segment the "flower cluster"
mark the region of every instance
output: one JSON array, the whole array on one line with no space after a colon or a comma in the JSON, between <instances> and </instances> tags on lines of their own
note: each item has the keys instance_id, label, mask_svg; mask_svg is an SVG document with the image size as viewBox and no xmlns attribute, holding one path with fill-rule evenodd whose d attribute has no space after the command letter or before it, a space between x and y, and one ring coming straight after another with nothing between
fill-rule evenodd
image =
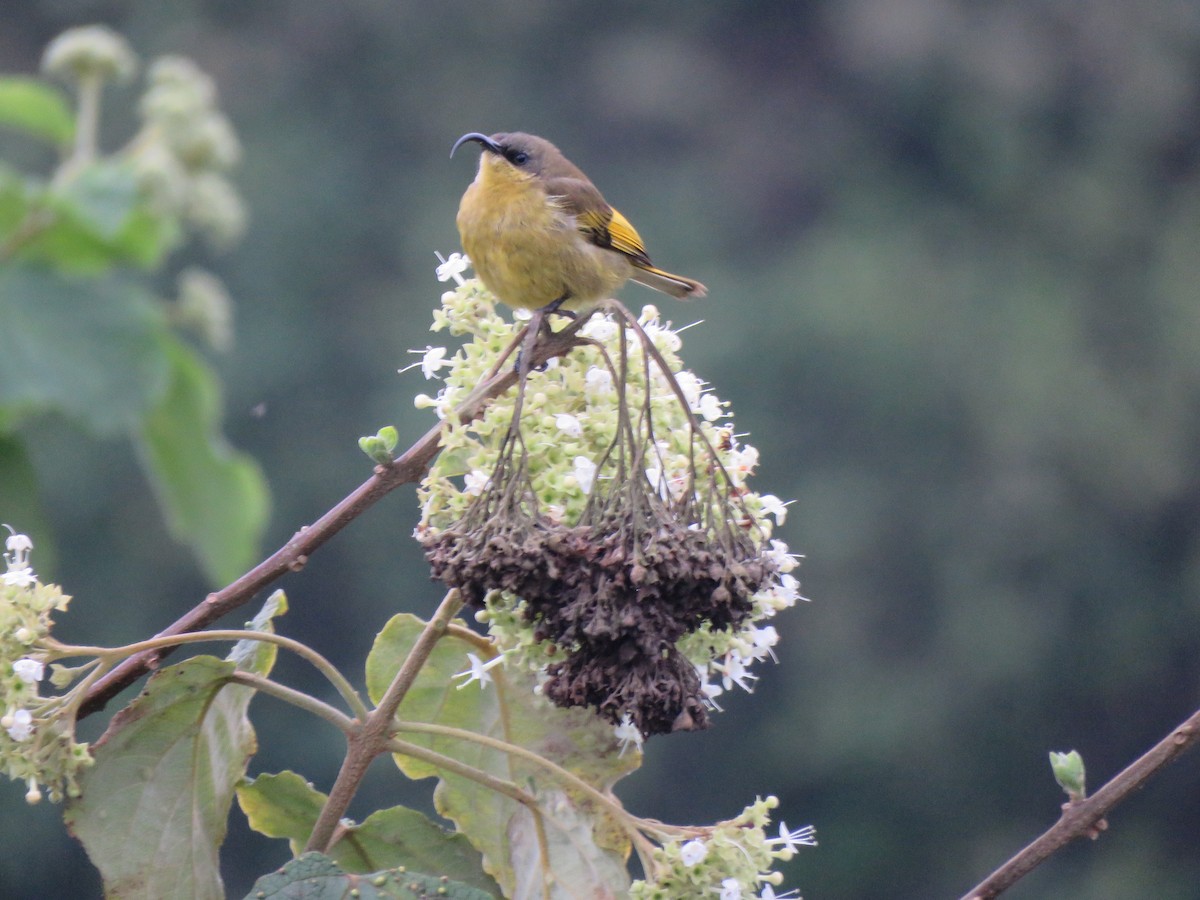
<instances>
[{"instance_id":1,"label":"flower cluster","mask_svg":"<svg viewBox=\"0 0 1200 900\"><path fill-rule=\"evenodd\" d=\"M676 900L683 897L715 897L725 900L771 899L795 896L792 892L776 894L774 888L780 884L783 876L771 870L775 862L790 860L799 846L816 846L815 831L809 826L791 832L781 821L777 837L766 836L771 810L779 805L775 796L756 801L735 818L702 830L698 836L666 843L655 850L646 880L634 882L629 895L636 900Z\"/></svg>"},{"instance_id":2,"label":"flower cluster","mask_svg":"<svg viewBox=\"0 0 1200 900\"><path fill-rule=\"evenodd\" d=\"M420 488L423 515L418 531L436 576L486 608L481 614L501 649L543 676L542 691L557 704L591 706L621 729L625 746L639 736L704 726L719 694L734 685L751 690L750 665L772 654L778 633L761 622L799 600L795 557L770 533L786 517L786 504L745 487L758 453L735 438L727 407L679 362L680 336L648 306L638 321L655 354L618 315L595 315L579 331L586 342L526 380L519 428L512 429L515 396L501 397L469 424L456 419L454 406L483 380L512 340L517 328L497 314L484 287L461 277L462 259L451 257L438 272L459 285L444 295L432 328L470 336L469 342L450 357L444 347L425 348L426 378L446 375L438 397L418 396L418 406L433 406L444 421L443 450Z\"/></svg>"},{"instance_id":3,"label":"flower cluster","mask_svg":"<svg viewBox=\"0 0 1200 900\"><path fill-rule=\"evenodd\" d=\"M47 73L73 81L82 81L90 78L129 81L136 70L137 60L125 39L104 25L91 25L71 29L56 37L47 47L43 55L42 67Z\"/></svg>"},{"instance_id":4,"label":"flower cluster","mask_svg":"<svg viewBox=\"0 0 1200 900\"><path fill-rule=\"evenodd\" d=\"M228 176L241 159L241 146L229 118L219 109L215 82L190 60L180 56L163 56L150 64L139 106L142 126L125 147L99 163L134 179L138 193L138 230L158 235L164 247L180 244L187 228L203 236L217 249L236 243L246 229L245 205ZM138 69L138 59L122 36L104 26L88 26L66 30L49 44L42 60L43 71L72 82L78 94L75 153L64 162L59 181L95 160L101 93L106 80L128 81ZM221 281L213 274L193 267L180 274L177 302L171 311L178 325L194 331L217 351L226 350L231 343L231 301Z\"/></svg>"},{"instance_id":5,"label":"flower cluster","mask_svg":"<svg viewBox=\"0 0 1200 900\"><path fill-rule=\"evenodd\" d=\"M216 86L211 78L186 57L164 55L149 67L146 90L139 105L144 125L127 150L148 201L161 213L180 217L220 248L235 242L245 231L246 215L242 201L226 174L240 161L241 147L230 121L217 106Z\"/></svg>"},{"instance_id":6,"label":"flower cluster","mask_svg":"<svg viewBox=\"0 0 1200 900\"><path fill-rule=\"evenodd\" d=\"M33 544L26 535L13 532L6 538L5 571L0 577L0 710L0 763L9 777L27 783L26 801L36 803L43 797L39 785L46 785L53 802L78 793L77 772L92 762L86 744L74 742L72 717L56 714L60 709L54 698L40 698L38 688L46 670L38 646L50 631L52 613L66 610L70 598L55 585L41 584L28 561Z\"/></svg>"}]
</instances>

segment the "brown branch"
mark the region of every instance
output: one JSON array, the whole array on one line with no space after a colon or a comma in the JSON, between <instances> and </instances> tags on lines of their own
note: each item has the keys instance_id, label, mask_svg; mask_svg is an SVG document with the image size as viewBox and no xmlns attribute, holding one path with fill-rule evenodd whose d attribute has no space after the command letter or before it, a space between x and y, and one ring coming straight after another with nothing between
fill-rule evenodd
<instances>
[{"instance_id":1,"label":"brown branch","mask_svg":"<svg viewBox=\"0 0 1200 900\"><path fill-rule=\"evenodd\" d=\"M317 819L305 850L326 852L335 840L337 827L354 797L371 762L385 750L393 735L393 719L397 709L439 639L445 634L450 622L464 603L459 590L451 590L425 626L376 708L369 714L359 730L348 739L348 751L328 798Z\"/></svg>"},{"instance_id":2,"label":"brown branch","mask_svg":"<svg viewBox=\"0 0 1200 900\"><path fill-rule=\"evenodd\" d=\"M1094 839L1107 827L1105 815L1195 743L1200 735L1200 709L1156 745L1117 775L1090 797L1064 805L1062 816L1056 824L1013 857L964 896L961 900L988 900L997 896L1070 842L1084 836Z\"/></svg>"},{"instance_id":3,"label":"brown branch","mask_svg":"<svg viewBox=\"0 0 1200 900\"><path fill-rule=\"evenodd\" d=\"M248 602L260 591L288 572L301 570L311 554L387 494L401 485L417 481L423 476L440 447L441 424L437 424L390 464L377 466L371 477L311 525L302 527L276 552L226 587L212 594L155 636L166 637L199 630ZM111 698L148 671L155 669L172 648L161 648L132 655L95 682L80 709L79 718L101 710ZM454 412L462 422L468 422L481 415L488 403L512 386L518 378L514 370L497 373L480 384ZM558 332L542 332L530 354L530 364L536 366L568 352L577 342L576 333L588 318L584 314Z\"/></svg>"}]
</instances>

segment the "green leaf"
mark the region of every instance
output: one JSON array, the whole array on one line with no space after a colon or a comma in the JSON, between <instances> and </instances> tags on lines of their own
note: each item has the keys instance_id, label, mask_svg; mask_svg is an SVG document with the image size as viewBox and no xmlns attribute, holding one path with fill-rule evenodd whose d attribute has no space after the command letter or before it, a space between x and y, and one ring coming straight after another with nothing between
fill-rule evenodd
<instances>
[{"instance_id":1,"label":"green leaf","mask_svg":"<svg viewBox=\"0 0 1200 900\"><path fill-rule=\"evenodd\" d=\"M71 140L74 133L74 122L67 96L58 89L32 78L7 76L0 78L0 124L21 130L29 135L61 145Z\"/></svg>"},{"instance_id":2,"label":"green leaf","mask_svg":"<svg viewBox=\"0 0 1200 900\"><path fill-rule=\"evenodd\" d=\"M87 165L52 191L50 197L51 205L63 214L69 215L87 230L102 240L111 242L125 227L138 201L137 181L131 165L121 161L104 160Z\"/></svg>"},{"instance_id":3,"label":"green leaf","mask_svg":"<svg viewBox=\"0 0 1200 900\"><path fill-rule=\"evenodd\" d=\"M638 753L620 755L612 727L587 710L556 708L535 693L533 676L515 667L491 670L496 683L483 689L474 683L460 690L450 676L467 668L466 651L478 649L455 637L440 640L398 710L398 720L452 726L513 743L561 766L603 792L638 765ZM549 851L547 865L556 887L553 897L568 897L561 886L589 890L588 896L622 896L628 889L627 838L606 810L539 767L502 752L463 740L404 732L402 727L398 738L430 749L517 785L537 798ZM410 778L439 777L434 803L483 854L485 867L501 886L506 897L541 897L544 872L534 820L526 807L467 778L410 756L396 755L397 763ZM413 615L401 614L390 620L376 640L367 662L367 689L373 701L378 702L425 625Z\"/></svg>"},{"instance_id":4,"label":"green leaf","mask_svg":"<svg viewBox=\"0 0 1200 900\"><path fill-rule=\"evenodd\" d=\"M234 662L203 656L164 669L151 678L143 694L114 718L104 736L94 745L95 763L81 780L82 796L69 804L65 817L69 829L80 840L104 879L106 896L134 900L186 900L224 897L218 862L218 849L223 839L234 791L257 744L245 712L253 691L226 683L235 668Z\"/></svg>"},{"instance_id":5,"label":"green leaf","mask_svg":"<svg viewBox=\"0 0 1200 900\"><path fill-rule=\"evenodd\" d=\"M122 229L113 239L112 246L122 259L148 270L157 267L167 253L181 243L183 232L179 220L174 217L155 213L144 207L139 206L132 213Z\"/></svg>"},{"instance_id":6,"label":"green leaf","mask_svg":"<svg viewBox=\"0 0 1200 900\"><path fill-rule=\"evenodd\" d=\"M479 889L495 899L503 897L497 884L483 871L481 856L464 836L447 831L419 812L401 806L372 813L363 823L347 828L329 854L345 871L361 873L404 867L409 870L434 872ZM292 771L275 775L265 774L237 786L238 802L253 829L270 837L288 839L293 854L299 854L308 839L327 797Z\"/></svg>"},{"instance_id":7,"label":"green leaf","mask_svg":"<svg viewBox=\"0 0 1200 900\"><path fill-rule=\"evenodd\" d=\"M146 289L117 276L87 279L26 265L11 265L0 270L0 404L16 413L58 411L98 434L106 435L134 427L161 396L166 386L170 363L164 348L168 337L162 312Z\"/></svg>"},{"instance_id":8,"label":"green leaf","mask_svg":"<svg viewBox=\"0 0 1200 900\"><path fill-rule=\"evenodd\" d=\"M268 496L265 481L257 464L246 455L230 448L219 431L221 408L218 383L210 368L184 345L172 339L167 342L170 371L168 388L157 407L147 416L138 436L141 455L173 535L194 550L210 580L225 584L238 576L254 561L267 518Z\"/></svg>"},{"instance_id":9,"label":"green leaf","mask_svg":"<svg viewBox=\"0 0 1200 900\"><path fill-rule=\"evenodd\" d=\"M252 829L268 837L288 839L292 855L299 855L306 843L327 797L296 773L286 771L276 774L264 773L251 780L244 780L236 788L238 802Z\"/></svg>"},{"instance_id":10,"label":"green leaf","mask_svg":"<svg viewBox=\"0 0 1200 900\"><path fill-rule=\"evenodd\" d=\"M127 161L107 159L87 165L67 180L33 191L28 184L23 184L24 215L20 221L27 232L14 249L14 258L31 262L48 263L64 271L92 274L106 271L117 264L126 263L149 269L158 265L167 251L178 245L182 237L182 229L176 217L153 211L142 198L133 169ZM0 201L0 226L14 227L13 216Z\"/></svg>"},{"instance_id":11,"label":"green leaf","mask_svg":"<svg viewBox=\"0 0 1200 900\"><path fill-rule=\"evenodd\" d=\"M280 871L260 878L246 896L246 900L371 900L425 900L432 897L454 900L490 900L492 895L454 881L443 880L440 876L415 873L398 869L362 875L347 874L329 858L317 853L310 853L288 863Z\"/></svg>"},{"instance_id":12,"label":"green leaf","mask_svg":"<svg viewBox=\"0 0 1200 900\"><path fill-rule=\"evenodd\" d=\"M0 162L0 238L6 239L25 219L29 211L31 187L21 174Z\"/></svg>"}]
</instances>

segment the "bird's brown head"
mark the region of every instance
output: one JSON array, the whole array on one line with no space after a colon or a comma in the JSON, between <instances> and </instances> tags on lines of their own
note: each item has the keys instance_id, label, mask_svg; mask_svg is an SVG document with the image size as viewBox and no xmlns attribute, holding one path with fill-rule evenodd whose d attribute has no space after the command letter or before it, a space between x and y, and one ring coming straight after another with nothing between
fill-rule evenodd
<instances>
[{"instance_id":1,"label":"bird's brown head","mask_svg":"<svg viewBox=\"0 0 1200 900\"><path fill-rule=\"evenodd\" d=\"M554 144L540 137L522 132L498 133L489 136L476 132L465 134L456 141L451 150L451 157L463 143L474 142L480 144L483 150L480 166L481 172L490 169L496 174L506 177L521 176L532 178L570 177L586 180L586 176L576 167L568 161Z\"/></svg>"}]
</instances>

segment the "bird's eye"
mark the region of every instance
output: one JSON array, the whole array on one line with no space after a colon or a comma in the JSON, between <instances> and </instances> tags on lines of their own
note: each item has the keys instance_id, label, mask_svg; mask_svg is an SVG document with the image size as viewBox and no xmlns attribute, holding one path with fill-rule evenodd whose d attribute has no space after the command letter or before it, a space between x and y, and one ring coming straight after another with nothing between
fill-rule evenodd
<instances>
[{"instance_id":1,"label":"bird's eye","mask_svg":"<svg viewBox=\"0 0 1200 900\"><path fill-rule=\"evenodd\" d=\"M524 151L517 150L510 153L509 157L508 157L511 163L517 166L523 166L529 159L529 154Z\"/></svg>"}]
</instances>

